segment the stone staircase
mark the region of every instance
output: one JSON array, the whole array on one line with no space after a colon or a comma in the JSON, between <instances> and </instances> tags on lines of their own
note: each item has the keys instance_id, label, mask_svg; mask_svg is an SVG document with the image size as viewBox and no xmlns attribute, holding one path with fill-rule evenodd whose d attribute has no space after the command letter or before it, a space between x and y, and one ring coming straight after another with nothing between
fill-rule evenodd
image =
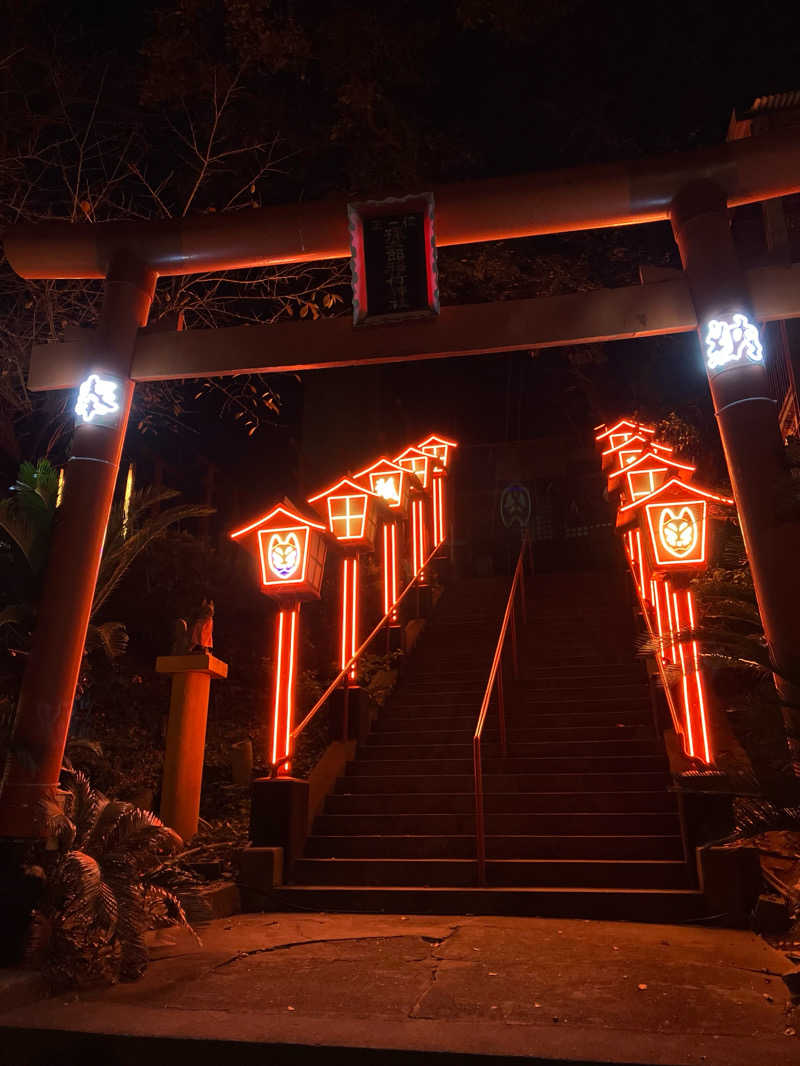
<instances>
[{"instance_id":1,"label":"stone staircase","mask_svg":"<svg viewBox=\"0 0 800 1066\"><path fill-rule=\"evenodd\" d=\"M662 921L690 920L704 914L704 902L684 856L677 811L663 746L655 734L645 670L634 654L631 610L618 573L540 575L529 582L529 621L520 632L520 680L513 686L507 672L508 755L501 755L495 709L490 710L483 751L487 847L487 888L476 887L472 737L505 604L509 580L481 579L458 582L447 589L396 693L317 818L290 885L275 891L275 906L293 909L438 913L504 913Z\"/></svg>"}]
</instances>

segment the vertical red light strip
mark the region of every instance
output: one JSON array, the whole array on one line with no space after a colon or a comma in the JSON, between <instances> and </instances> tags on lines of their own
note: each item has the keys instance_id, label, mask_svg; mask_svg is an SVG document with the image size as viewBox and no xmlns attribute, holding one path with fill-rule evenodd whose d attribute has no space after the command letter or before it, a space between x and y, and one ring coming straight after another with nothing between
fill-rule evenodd
<instances>
[{"instance_id":1,"label":"vertical red light strip","mask_svg":"<svg viewBox=\"0 0 800 1066\"><path fill-rule=\"evenodd\" d=\"M669 647L669 661L675 665L675 644L673 638L676 627L673 623L671 600L671 587L669 581L664 581L665 600L668 619L668 631L670 636ZM665 642L665 654L667 646Z\"/></svg>"},{"instance_id":2,"label":"vertical red light strip","mask_svg":"<svg viewBox=\"0 0 800 1066\"><path fill-rule=\"evenodd\" d=\"M348 599L350 578L349 575L350 561L349 557L345 556L342 562L341 607L341 613L340 634L341 638L340 653L340 669L344 669L348 659L347 651L348 643L348 638L347 634L348 626Z\"/></svg>"},{"instance_id":3,"label":"vertical red light strip","mask_svg":"<svg viewBox=\"0 0 800 1066\"><path fill-rule=\"evenodd\" d=\"M390 606L397 600L398 592L397 544L397 526L395 522L392 522L390 531L391 543L391 595ZM398 616L396 607L392 613L392 622L397 622Z\"/></svg>"},{"instance_id":4,"label":"vertical red light strip","mask_svg":"<svg viewBox=\"0 0 800 1066\"><path fill-rule=\"evenodd\" d=\"M698 701L698 707L703 745L704 761L710 764L712 761L703 688L703 682L699 659L699 651L697 641L693 639L692 646L693 665ZM686 590L690 626L693 631L695 626L693 595L691 590Z\"/></svg>"},{"instance_id":5,"label":"vertical red light strip","mask_svg":"<svg viewBox=\"0 0 800 1066\"><path fill-rule=\"evenodd\" d=\"M277 762L278 754L278 740L282 708L282 677L285 611L281 609L278 614L276 630L276 648L274 662L275 679L273 705L273 721L271 759L273 765Z\"/></svg>"},{"instance_id":6,"label":"vertical red light strip","mask_svg":"<svg viewBox=\"0 0 800 1066\"><path fill-rule=\"evenodd\" d=\"M383 570L384 606L384 616L388 613L390 606L393 601L392 590L392 555L390 547L389 525L384 522L383 529Z\"/></svg>"},{"instance_id":7,"label":"vertical red light strip","mask_svg":"<svg viewBox=\"0 0 800 1066\"><path fill-rule=\"evenodd\" d=\"M678 641L677 645L681 668L684 699L684 714L687 733L687 754L691 757L695 757L695 746L689 692L686 663L683 643ZM681 626L678 593L673 591L673 602L676 627L676 632L680 631Z\"/></svg>"},{"instance_id":8,"label":"vertical red light strip","mask_svg":"<svg viewBox=\"0 0 800 1066\"><path fill-rule=\"evenodd\" d=\"M422 501L419 499L415 499L412 504L412 557L413 569L415 576L418 572L422 561L421 530L421 513Z\"/></svg>"},{"instance_id":9,"label":"vertical red light strip","mask_svg":"<svg viewBox=\"0 0 800 1066\"><path fill-rule=\"evenodd\" d=\"M643 554L640 531L637 528L636 533L637 555L639 574L639 583L642 597L645 601L647 598L646 591Z\"/></svg>"},{"instance_id":10,"label":"vertical red light strip","mask_svg":"<svg viewBox=\"0 0 800 1066\"><path fill-rule=\"evenodd\" d=\"M296 663L296 642L299 614L299 606L294 606L290 612L290 631L285 694L285 744L283 756L287 757L291 755L291 740L290 736L294 717L294 694ZM291 769L291 763L287 760L282 766L281 774L288 775Z\"/></svg>"},{"instance_id":11,"label":"vertical red light strip","mask_svg":"<svg viewBox=\"0 0 800 1066\"><path fill-rule=\"evenodd\" d=\"M356 555L352 561L352 586L350 592L350 645L348 655L348 660L354 655L358 647L358 627L357 623L358 609L359 574L358 566L360 561ZM350 680L355 682L357 674L357 663L353 663L350 670Z\"/></svg>"}]
</instances>

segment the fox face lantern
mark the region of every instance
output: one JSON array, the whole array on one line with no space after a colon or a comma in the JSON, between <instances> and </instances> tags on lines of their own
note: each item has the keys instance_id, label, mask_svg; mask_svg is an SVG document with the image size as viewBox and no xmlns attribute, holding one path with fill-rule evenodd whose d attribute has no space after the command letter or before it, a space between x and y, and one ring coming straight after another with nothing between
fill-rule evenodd
<instances>
[{"instance_id":1,"label":"fox face lantern","mask_svg":"<svg viewBox=\"0 0 800 1066\"><path fill-rule=\"evenodd\" d=\"M706 491L673 477L652 492L619 508L617 519L617 529L639 528L647 556L649 569L653 574L704 569L708 559L708 543L709 505L733 505L733 500Z\"/></svg>"},{"instance_id":2,"label":"fox face lantern","mask_svg":"<svg viewBox=\"0 0 800 1066\"><path fill-rule=\"evenodd\" d=\"M319 598L327 546L326 526L308 517L292 505L286 499L265 515L231 534L231 538L242 544L258 562L261 591L277 599L299 601Z\"/></svg>"},{"instance_id":3,"label":"fox face lantern","mask_svg":"<svg viewBox=\"0 0 800 1066\"><path fill-rule=\"evenodd\" d=\"M678 509L665 507L661 510L658 521L658 536L662 547L678 559L682 559L692 556L695 552L699 535L698 523L689 506L684 506Z\"/></svg>"},{"instance_id":4,"label":"fox face lantern","mask_svg":"<svg viewBox=\"0 0 800 1066\"><path fill-rule=\"evenodd\" d=\"M283 580L288 580L295 574L300 564L301 552L297 533L289 532L285 534L275 533L271 534L267 551L267 558L270 571L277 577Z\"/></svg>"}]
</instances>

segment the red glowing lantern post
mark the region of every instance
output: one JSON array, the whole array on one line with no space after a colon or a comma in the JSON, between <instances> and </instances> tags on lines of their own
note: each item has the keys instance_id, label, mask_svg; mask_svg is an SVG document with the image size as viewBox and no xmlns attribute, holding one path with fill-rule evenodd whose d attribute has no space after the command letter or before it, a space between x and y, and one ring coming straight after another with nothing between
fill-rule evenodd
<instances>
[{"instance_id":1,"label":"red glowing lantern post","mask_svg":"<svg viewBox=\"0 0 800 1066\"><path fill-rule=\"evenodd\" d=\"M676 634L696 628L699 617L693 594L685 578L707 567L709 508L711 504L731 505L733 501L686 483L677 477L669 477L652 492L633 499L618 510L617 528L625 531L627 552L645 610L649 611L660 641L658 652L661 661L679 669L681 714L675 725L681 737L685 754L708 765L713 763L713 743L710 734L697 640L675 640Z\"/></svg>"},{"instance_id":2,"label":"red glowing lantern post","mask_svg":"<svg viewBox=\"0 0 800 1066\"><path fill-rule=\"evenodd\" d=\"M428 501L434 466L438 465L434 458L417 447L411 446L394 458L394 463L406 470L415 477L416 481L412 481L411 492L411 549L413 574L420 576L419 586L427 585L426 575L420 573L428 553L427 548L430 537L428 530L428 519L426 501Z\"/></svg>"},{"instance_id":3,"label":"red glowing lantern post","mask_svg":"<svg viewBox=\"0 0 800 1066\"><path fill-rule=\"evenodd\" d=\"M447 481L453 449L457 447L456 443L436 435L431 435L417 446L420 451L431 456L434 461L431 483L433 546L438 549L445 541L447 534Z\"/></svg>"},{"instance_id":4,"label":"red glowing lantern post","mask_svg":"<svg viewBox=\"0 0 800 1066\"><path fill-rule=\"evenodd\" d=\"M690 482L696 469L693 465L680 462L649 449L627 463L623 462L621 456L619 465L608 474L608 483L609 491L620 491L623 503L634 502L656 491L672 476Z\"/></svg>"},{"instance_id":5,"label":"red glowing lantern post","mask_svg":"<svg viewBox=\"0 0 800 1066\"><path fill-rule=\"evenodd\" d=\"M307 500L327 519L327 527L343 550L342 569L340 631L340 668L344 669L359 647L359 577L360 555L374 551L381 498L349 477L345 477L329 488ZM348 681L354 684L357 674L357 665L354 661L349 670Z\"/></svg>"},{"instance_id":6,"label":"red glowing lantern post","mask_svg":"<svg viewBox=\"0 0 800 1066\"><path fill-rule=\"evenodd\" d=\"M293 726L299 642L299 612L302 601L319 599L327 548L327 530L325 525L306 516L287 499L264 515L230 534L231 538L241 544L257 560L260 590L280 603L276 626L272 706L268 751L273 773L285 776L290 773L293 744L291 733Z\"/></svg>"},{"instance_id":7,"label":"red glowing lantern post","mask_svg":"<svg viewBox=\"0 0 800 1066\"><path fill-rule=\"evenodd\" d=\"M383 500L386 509L382 527L383 569L383 596L384 614L388 614L399 595L400 579L400 553L401 525L408 516L410 503L410 484L413 479L409 472L383 457L355 475L353 480L361 484ZM398 626L397 612L395 608L387 630L387 645L391 648Z\"/></svg>"}]
</instances>

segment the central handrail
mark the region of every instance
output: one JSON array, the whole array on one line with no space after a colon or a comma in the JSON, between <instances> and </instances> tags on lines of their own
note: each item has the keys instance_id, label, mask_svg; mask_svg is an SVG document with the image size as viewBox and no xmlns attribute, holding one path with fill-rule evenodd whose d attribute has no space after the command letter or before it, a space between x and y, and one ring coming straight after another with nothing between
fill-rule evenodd
<instances>
[{"instance_id":1,"label":"central handrail","mask_svg":"<svg viewBox=\"0 0 800 1066\"><path fill-rule=\"evenodd\" d=\"M417 586L420 578L433 557L441 548L440 544L434 548L394 602L336 676L328 687L302 720L290 733L290 739L292 746L298 737L312 720L341 683L349 678L351 669L378 633L395 617L396 611L412 588ZM283 762L289 761L291 755L274 766L274 771Z\"/></svg>"},{"instance_id":2,"label":"central handrail","mask_svg":"<svg viewBox=\"0 0 800 1066\"><path fill-rule=\"evenodd\" d=\"M502 656L509 627L511 628L513 677L518 678L517 638L515 604L517 589L522 588L521 601L524 622L527 614L524 586L524 559L530 543L527 529L522 540L486 688L481 705L473 738L473 759L475 794L475 825L478 883L484 886L486 882L486 854L482 759L481 743L492 695L496 684L498 714L501 748L504 757L507 753L507 745L503 688Z\"/></svg>"}]
</instances>

